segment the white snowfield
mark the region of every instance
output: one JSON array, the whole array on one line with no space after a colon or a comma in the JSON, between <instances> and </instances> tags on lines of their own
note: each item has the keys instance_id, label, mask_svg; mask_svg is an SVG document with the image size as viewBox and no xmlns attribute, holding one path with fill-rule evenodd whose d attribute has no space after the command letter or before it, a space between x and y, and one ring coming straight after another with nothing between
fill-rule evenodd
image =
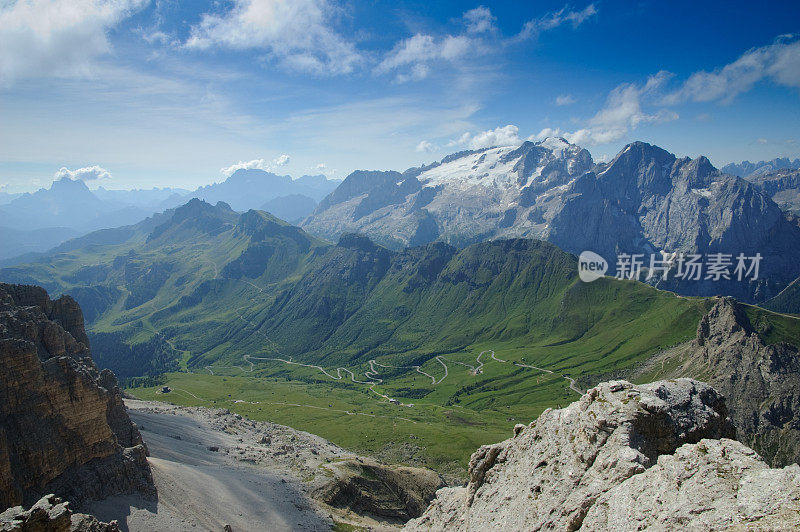
<instances>
[{"instance_id":1,"label":"white snowfield","mask_svg":"<svg viewBox=\"0 0 800 532\"><path fill-rule=\"evenodd\" d=\"M561 138L548 137L535 145L549 150L549 153L543 153L538 165L521 183L520 172L517 167L521 156L508 156L520 147L508 146L491 148L472 153L422 172L417 178L424 186L442 186L464 190L480 186L489 188L518 190L542 180L544 170L555 161L563 160L563 164L557 165L569 174L575 174L577 166L577 157L581 150L580 146L572 145Z\"/></svg>"},{"instance_id":2,"label":"white snowfield","mask_svg":"<svg viewBox=\"0 0 800 532\"><path fill-rule=\"evenodd\" d=\"M516 176L512 174L513 168L517 161L513 159L506 162L501 162L501 158L517 148L513 146L492 148L465 156L441 165L424 172L418 176L418 180L424 185L433 187L438 185L467 189L477 186L487 186L504 188L517 187Z\"/></svg>"}]
</instances>

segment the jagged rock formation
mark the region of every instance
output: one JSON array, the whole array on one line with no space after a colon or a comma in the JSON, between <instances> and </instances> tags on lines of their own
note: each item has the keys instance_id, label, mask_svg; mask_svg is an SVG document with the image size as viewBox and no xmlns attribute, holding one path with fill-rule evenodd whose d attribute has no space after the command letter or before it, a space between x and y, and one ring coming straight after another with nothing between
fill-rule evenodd
<instances>
[{"instance_id":1,"label":"jagged rock formation","mask_svg":"<svg viewBox=\"0 0 800 532\"><path fill-rule=\"evenodd\" d=\"M800 214L800 170L796 169L784 169L762 174L755 174L745 178L766 192L783 210L788 211L796 215Z\"/></svg>"},{"instance_id":2,"label":"jagged rock formation","mask_svg":"<svg viewBox=\"0 0 800 532\"><path fill-rule=\"evenodd\" d=\"M752 162L745 160L738 164L734 163L727 164L721 168L723 172L745 178L767 174L783 169L800 169L800 159L796 158L793 162L790 158L783 157L767 161Z\"/></svg>"},{"instance_id":3,"label":"jagged rock formation","mask_svg":"<svg viewBox=\"0 0 800 532\"><path fill-rule=\"evenodd\" d=\"M18 506L9 509L0 514L0 532L121 532L116 520L109 523L100 522L94 516L72 512L69 503L51 494L42 498L28 510Z\"/></svg>"},{"instance_id":4,"label":"jagged rock formation","mask_svg":"<svg viewBox=\"0 0 800 532\"><path fill-rule=\"evenodd\" d=\"M72 298L65 296L53 301L41 287L0 284L0 508L21 504L30 504L46 493L55 493L77 505L89 498L101 498L110 494L135 490L150 493L153 485L145 448L138 430L131 422L125 410L115 376L108 370L98 371L91 358L80 308Z\"/></svg>"},{"instance_id":5,"label":"jagged rock formation","mask_svg":"<svg viewBox=\"0 0 800 532\"><path fill-rule=\"evenodd\" d=\"M434 471L420 468L396 466L388 466L366 459L352 459L331 464L326 466L333 474L331 480L316 490L314 496L326 504L339 508L346 508L359 514L365 513L404 522L414 517L420 516L434 496L437 490L445 486L443 479Z\"/></svg>"},{"instance_id":6,"label":"jagged rock formation","mask_svg":"<svg viewBox=\"0 0 800 532\"><path fill-rule=\"evenodd\" d=\"M561 189L594 166L589 152L562 139L552 138L539 143L525 142L520 147L508 146L456 153L430 165L399 172L373 172L357 171L348 176L336 190L321 202L315 211L302 225L305 229L330 239L336 239L343 233L353 231L363 232L382 244L395 248L441 240L456 245L473 243L487 238L509 236L540 236L546 233L548 222L557 208L558 200L552 192Z\"/></svg>"},{"instance_id":7,"label":"jagged rock formation","mask_svg":"<svg viewBox=\"0 0 800 532\"><path fill-rule=\"evenodd\" d=\"M647 528L666 530L692 529L699 530L714 530L751 527L761 530L789 530L796 526L800 517L800 467L795 465L781 469L770 469L753 450L736 441L728 439L714 440L705 439L696 444L688 444L678 448L674 455L662 455L655 466L640 474L634 476L604 494L592 506L582 524L582 530L641 530Z\"/></svg>"},{"instance_id":8,"label":"jagged rock formation","mask_svg":"<svg viewBox=\"0 0 800 532\"><path fill-rule=\"evenodd\" d=\"M540 142L457 153L431 165L400 172L353 172L301 225L308 231L333 240L345 232L361 232L389 247L396 248L439 240L458 246L492 238L529 237L547 240L574 254L590 249L607 259L613 275L619 253L650 255L661 251L705 254L712 253L763 255L759 279L754 282L697 280L667 283L662 287L693 295L731 295L746 301L766 301L800 275L800 228L794 218L780 209L765 191L745 180L719 172L706 157L680 158L656 146L641 142L631 143L608 164L595 164L586 150L556 137Z\"/></svg>"},{"instance_id":9,"label":"jagged rock formation","mask_svg":"<svg viewBox=\"0 0 800 532\"><path fill-rule=\"evenodd\" d=\"M580 400L561 410L548 410L508 441L480 448L470 459L470 482L466 488L443 488L421 518L408 522L408 530L604 530L638 530L650 524L662 529L707 529L749 524L788 528L800 520L800 467L795 465L782 470L770 470L753 451L732 440L733 431L722 396L708 385L687 378L636 386L622 380L602 384L588 391Z\"/></svg>"},{"instance_id":10,"label":"jagged rock formation","mask_svg":"<svg viewBox=\"0 0 800 532\"><path fill-rule=\"evenodd\" d=\"M800 462L800 353L797 346L784 343L766 345L749 319L743 307L731 298L720 298L711 310L699 322L697 335L677 374L694 376L703 379L724 395L734 423L738 430L738 439L757 450L771 465L778 466Z\"/></svg>"}]
</instances>

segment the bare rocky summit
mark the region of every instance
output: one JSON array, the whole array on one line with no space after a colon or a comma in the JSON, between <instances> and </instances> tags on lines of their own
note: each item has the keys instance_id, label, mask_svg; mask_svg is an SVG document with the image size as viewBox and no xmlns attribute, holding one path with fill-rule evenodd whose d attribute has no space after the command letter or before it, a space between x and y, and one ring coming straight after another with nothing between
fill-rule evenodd
<instances>
[{"instance_id":1,"label":"bare rocky summit","mask_svg":"<svg viewBox=\"0 0 800 532\"><path fill-rule=\"evenodd\" d=\"M708 385L688 378L637 386L621 380L604 383L588 391L580 400L561 410L547 410L527 427L516 428L514 437L499 444L483 446L470 459L470 483L464 488L442 488L423 516L408 523L408 530L637 530L651 525L657 529L716 529L753 526L788 530L800 520L800 467L793 465L781 470L770 469L755 452L730 438L735 434L722 395Z\"/></svg>"},{"instance_id":2,"label":"bare rocky summit","mask_svg":"<svg viewBox=\"0 0 800 532\"><path fill-rule=\"evenodd\" d=\"M98 371L91 358L80 308L72 298L66 296L51 301L44 289L33 286L0 284L0 508L33 503L45 494L54 493L76 505L115 493L134 491L151 492L153 484L141 436L127 415L115 376L109 371Z\"/></svg>"}]
</instances>

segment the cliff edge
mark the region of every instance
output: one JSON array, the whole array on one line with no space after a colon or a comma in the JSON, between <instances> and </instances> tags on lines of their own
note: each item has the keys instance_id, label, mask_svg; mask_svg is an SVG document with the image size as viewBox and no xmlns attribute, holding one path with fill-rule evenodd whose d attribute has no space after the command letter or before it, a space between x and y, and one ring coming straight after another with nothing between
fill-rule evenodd
<instances>
[{"instance_id":1,"label":"cliff edge","mask_svg":"<svg viewBox=\"0 0 800 532\"><path fill-rule=\"evenodd\" d=\"M146 494L154 494L153 481L141 436L125 410L115 376L109 370L99 371L92 360L80 307L67 295L52 301L44 289L34 286L0 284L0 509L21 505L29 506L45 495L54 493L78 506L90 499L99 499L112 494L137 491Z\"/></svg>"},{"instance_id":2,"label":"cliff edge","mask_svg":"<svg viewBox=\"0 0 800 532\"><path fill-rule=\"evenodd\" d=\"M772 470L753 450L736 441L723 396L708 385L687 378L636 386L623 380L599 384L566 409L547 410L529 426L517 425L514 437L498 444L481 447L470 459L470 483L464 488L442 488L423 516L408 523L407 530L639 530L649 527L660 529L717 529L751 525L773 529L791 529L800 520L800 468L796 465Z\"/></svg>"}]
</instances>

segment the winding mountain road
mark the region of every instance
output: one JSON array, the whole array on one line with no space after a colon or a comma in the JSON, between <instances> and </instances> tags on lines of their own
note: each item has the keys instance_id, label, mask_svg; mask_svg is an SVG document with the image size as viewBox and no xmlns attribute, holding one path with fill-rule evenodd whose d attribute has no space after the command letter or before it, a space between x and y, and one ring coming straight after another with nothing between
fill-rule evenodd
<instances>
[{"instance_id":1,"label":"winding mountain road","mask_svg":"<svg viewBox=\"0 0 800 532\"><path fill-rule=\"evenodd\" d=\"M431 379L431 385L436 386L442 383L449 375L448 363L460 365L469 369L474 376L482 372L485 364L481 359L485 354L489 353L492 360L499 363L512 364L518 367L531 369L550 374L556 374L551 370L531 365L508 361L496 357L494 350L485 350L480 352L476 358L476 365L449 359L441 355L437 355L433 358L442 365L445 374L438 379L424 370L419 365L399 366L383 364L374 359L368 360L369 368L363 374L367 380L357 379L355 373L348 368L342 367L327 369L319 365L296 362L281 353L279 346L242 313L249 306L244 306L233 310L238 318L251 328L253 332L260 335L267 342L268 348L280 356L274 357L243 355L242 360L250 366L248 368L234 365L226 366L208 365L204 367L211 375L215 375L214 368L223 368L227 369L236 368L245 373L252 373L255 368L254 360L276 362L314 369L333 380L348 380L342 373L348 374L350 382L366 385L370 391L379 397L388 401L392 399L387 395L380 392L374 388L384 382L383 378L379 377L380 371L377 367L388 369L411 369ZM583 392L578 388L574 379L566 375L560 376L569 382L567 387L581 396ZM187 352L175 347L172 342L164 337L160 332L152 330L175 351L181 353ZM264 290L253 283L242 279L232 279L243 283L263 294ZM214 270L214 280L219 274L219 269L216 264L209 260L204 261L212 265Z\"/></svg>"}]
</instances>

